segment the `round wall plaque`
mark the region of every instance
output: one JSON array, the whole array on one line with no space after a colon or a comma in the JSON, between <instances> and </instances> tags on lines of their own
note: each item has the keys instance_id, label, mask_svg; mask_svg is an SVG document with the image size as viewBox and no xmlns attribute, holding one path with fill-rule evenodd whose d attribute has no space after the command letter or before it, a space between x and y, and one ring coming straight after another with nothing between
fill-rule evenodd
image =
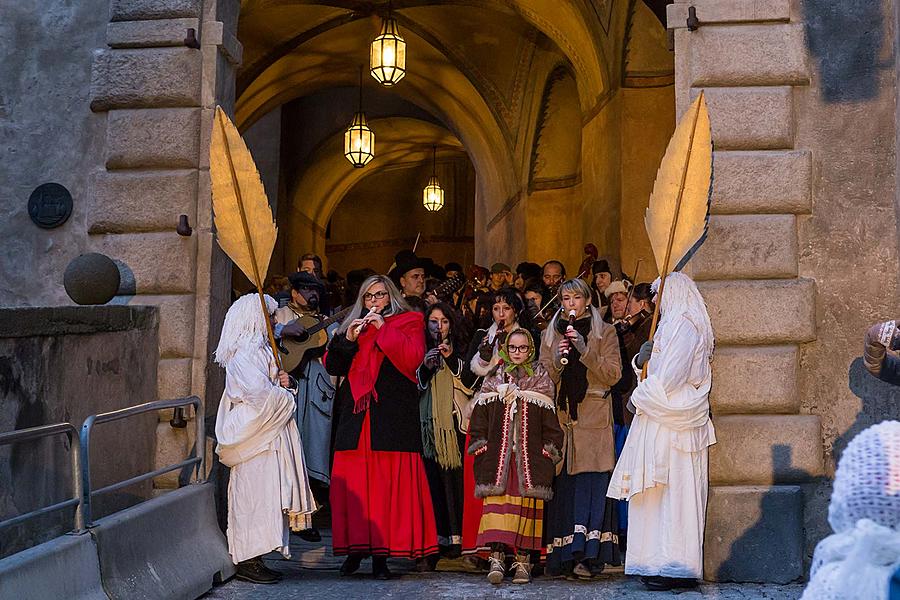
<instances>
[{"instance_id":1,"label":"round wall plaque","mask_svg":"<svg viewBox=\"0 0 900 600\"><path fill-rule=\"evenodd\" d=\"M33 222L41 228L50 229L58 227L66 222L72 212L73 206L73 200L69 191L62 185L55 183L46 183L37 187L32 193L28 202L28 213Z\"/></svg>"}]
</instances>

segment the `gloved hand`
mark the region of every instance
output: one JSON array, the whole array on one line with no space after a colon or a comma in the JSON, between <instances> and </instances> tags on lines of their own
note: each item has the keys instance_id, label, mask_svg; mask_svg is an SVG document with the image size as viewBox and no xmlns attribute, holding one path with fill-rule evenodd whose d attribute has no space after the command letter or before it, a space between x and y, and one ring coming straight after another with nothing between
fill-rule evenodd
<instances>
[{"instance_id":1,"label":"gloved hand","mask_svg":"<svg viewBox=\"0 0 900 600\"><path fill-rule=\"evenodd\" d=\"M424 363L427 368L433 371L438 369L440 367L441 361L442 356L441 355L440 349L436 347L426 352L424 359Z\"/></svg>"},{"instance_id":2,"label":"gloved hand","mask_svg":"<svg viewBox=\"0 0 900 600\"><path fill-rule=\"evenodd\" d=\"M646 363L650 359L654 343L652 340L643 343L637 356L635 363L638 368L643 368Z\"/></svg>"},{"instance_id":3,"label":"gloved hand","mask_svg":"<svg viewBox=\"0 0 900 600\"><path fill-rule=\"evenodd\" d=\"M573 329L573 330L567 332L566 337L574 348L576 348L581 355L585 354L586 350L586 341L584 337L577 331Z\"/></svg>"},{"instance_id":4,"label":"gloved hand","mask_svg":"<svg viewBox=\"0 0 900 600\"><path fill-rule=\"evenodd\" d=\"M489 341L487 334L478 349L480 359L485 362L489 362L493 356L493 345Z\"/></svg>"},{"instance_id":5,"label":"gloved hand","mask_svg":"<svg viewBox=\"0 0 900 600\"><path fill-rule=\"evenodd\" d=\"M304 327L296 320L283 326L281 330L281 336L291 338L301 342L309 338L309 335L305 327Z\"/></svg>"}]
</instances>

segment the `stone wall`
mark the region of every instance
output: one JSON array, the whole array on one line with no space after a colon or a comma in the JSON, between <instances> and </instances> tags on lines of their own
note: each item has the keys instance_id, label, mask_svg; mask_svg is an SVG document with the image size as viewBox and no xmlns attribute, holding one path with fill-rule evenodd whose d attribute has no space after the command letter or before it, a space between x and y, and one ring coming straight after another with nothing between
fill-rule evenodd
<instances>
[{"instance_id":1,"label":"stone wall","mask_svg":"<svg viewBox=\"0 0 900 600\"><path fill-rule=\"evenodd\" d=\"M866 324L897 309L897 223L894 208L893 160L894 78L885 77L870 95L834 102L822 97L828 81L815 62L814 47L829 45L829 61L855 63L853 48L831 45L842 28L860 26L859 20L832 18L830 32L820 30L821 3L795 3L785 0L749 4L741 1L697 0L669 6L669 27L675 29L677 106L680 114L702 88L709 104L715 149L713 200L708 240L689 267L706 297L717 339L712 402L719 439L710 456L711 489L706 545L706 578L786 581L803 576L815 542L826 534L827 475L833 473L832 443L852 432L860 401L853 394L854 379L863 378L858 368L859 344ZM694 32L686 28L688 4L695 7L701 26ZM835 2L825 12L853 16ZM859 287L862 272L879 284ZM891 415L886 403L874 421ZM868 38L857 28L851 38Z\"/></svg>"},{"instance_id":2,"label":"stone wall","mask_svg":"<svg viewBox=\"0 0 900 600\"><path fill-rule=\"evenodd\" d=\"M110 306L0 309L0 433L68 421L78 429L89 415L156 400L157 354L159 316L156 308ZM0 447L0 520L71 498L72 486L69 445L65 435ZM157 415L150 414L98 426L92 435L91 472L94 489L154 470ZM61 510L8 529L0 536L0 557L47 540L72 529L72 510ZM151 495L152 484L147 482L95 498L94 518L131 506Z\"/></svg>"},{"instance_id":3,"label":"stone wall","mask_svg":"<svg viewBox=\"0 0 900 600\"><path fill-rule=\"evenodd\" d=\"M66 264L87 249L86 224L89 207L89 187L92 173L102 167L106 119L89 111L92 50L104 45L108 0L83 0L74 3L62 0L23 0L4 4L0 24L0 45L4 50L4 59L0 64L0 150L0 215L0 232L3 242L0 252L0 305L11 306L70 304L63 288L62 277ZM73 195L73 213L65 224L55 229L40 229L28 218L27 207L29 196L36 187L46 182L56 182L66 187Z\"/></svg>"},{"instance_id":4,"label":"stone wall","mask_svg":"<svg viewBox=\"0 0 900 600\"><path fill-rule=\"evenodd\" d=\"M110 4L105 47L94 54L90 108L107 116L104 169L95 174L87 223L90 247L119 261L134 284L121 302L159 306L160 315L158 395L163 399L198 393L213 411L221 390L222 372L211 363L211 355L230 296L230 268L213 239L208 167L208 140L215 104L221 104L228 110L233 102L233 67L240 60L241 46L233 36L239 5L238 1L167 0L162 2L113 0ZM160 414L158 464L167 463L172 456L185 454L190 445L190 429L173 429L168 425L169 413ZM180 236L174 229L183 213L194 229L191 236ZM176 476L171 474L157 482L161 486L174 487Z\"/></svg>"}]
</instances>

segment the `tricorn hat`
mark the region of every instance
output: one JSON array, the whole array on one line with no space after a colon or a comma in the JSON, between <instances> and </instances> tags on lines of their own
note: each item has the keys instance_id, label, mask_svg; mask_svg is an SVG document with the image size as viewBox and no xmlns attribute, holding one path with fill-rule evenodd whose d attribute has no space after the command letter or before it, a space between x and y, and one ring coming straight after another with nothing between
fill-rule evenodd
<instances>
[{"instance_id":1,"label":"tricorn hat","mask_svg":"<svg viewBox=\"0 0 900 600\"><path fill-rule=\"evenodd\" d=\"M420 268L424 270L428 268L428 261L419 257L411 250L402 250L395 255L394 267L389 271L388 275L395 283L399 285L399 279L408 272L414 269Z\"/></svg>"}]
</instances>

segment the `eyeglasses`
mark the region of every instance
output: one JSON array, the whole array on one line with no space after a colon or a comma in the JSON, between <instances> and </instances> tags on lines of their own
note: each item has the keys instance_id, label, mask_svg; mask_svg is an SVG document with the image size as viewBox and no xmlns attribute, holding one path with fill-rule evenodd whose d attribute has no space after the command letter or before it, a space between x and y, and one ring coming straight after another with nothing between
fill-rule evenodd
<instances>
[{"instance_id":1,"label":"eyeglasses","mask_svg":"<svg viewBox=\"0 0 900 600\"><path fill-rule=\"evenodd\" d=\"M367 293L369 292L363 294L363 300L368 301L374 299L381 300L388 296L388 291L379 291L374 293Z\"/></svg>"},{"instance_id":2,"label":"eyeglasses","mask_svg":"<svg viewBox=\"0 0 900 600\"><path fill-rule=\"evenodd\" d=\"M512 345L508 345L508 352L519 352L526 353L531 350L531 345L518 345L520 346Z\"/></svg>"}]
</instances>

